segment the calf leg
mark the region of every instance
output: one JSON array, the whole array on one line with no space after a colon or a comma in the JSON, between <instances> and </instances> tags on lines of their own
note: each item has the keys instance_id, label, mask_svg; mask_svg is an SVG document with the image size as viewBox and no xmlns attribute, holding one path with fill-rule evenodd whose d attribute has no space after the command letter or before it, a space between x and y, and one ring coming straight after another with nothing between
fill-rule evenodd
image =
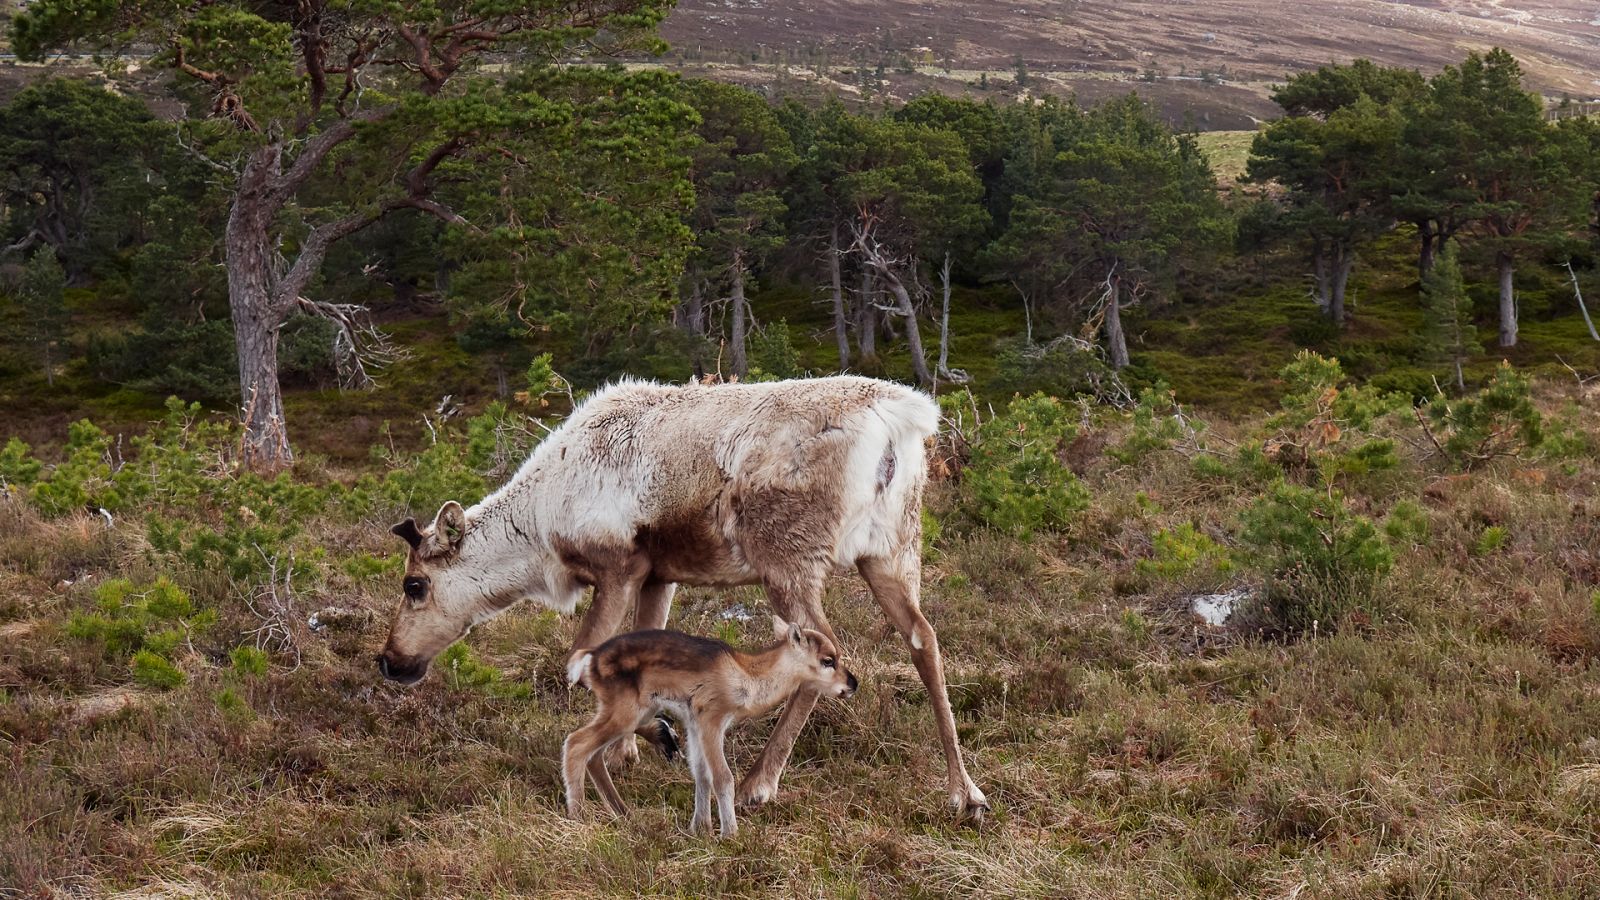
<instances>
[{"instance_id":1,"label":"calf leg","mask_svg":"<svg viewBox=\"0 0 1600 900\"><path fill-rule=\"evenodd\" d=\"M594 771L590 763L603 748L630 730L631 722L621 721L602 708L590 723L569 735L563 744L563 778L569 817L576 819L582 818L585 796L585 773ZM606 786L610 784L610 780L602 765L601 772L595 776L603 797L607 789L599 783L600 774L604 774ZM613 785L610 792L616 793Z\"/></svg>"},{"instance_id":2,"label":"calf leg","mask_svg":"<svg viewBox=\"0 0 1600 900\"><path fill-rule=\"evenodd\" d=\"M739 803L753 806L768 802L776 796L778 783L796 740L817 703L818 692L805 686L790 697L763 750L739 784L737 795ZM769 602L776 614L789 622L822 632L838 643L821 607L823 571L819 570L815 575L796 581L769 581L766 585Z\"/></svg>"},{"instance_id":3,"label":"calf leg","mask_svg":"<svg viewBox=\"0 0 1600 900\"><path fill-rule=\"evenodd\" d=\"M695 789L694 810L689 827L691 832L697 834L711 831L710 797L713 791L711 773L706 756L699 741L699 729L692 723L684 722L688 749L688 764L693 776Z\"/></svg>"},{"instance_id":4,"label":"calf leg","mask_svg":"<svg viewBox=\"0 0 1600 900\"><path fill-rule=\"evenodd\" d=\"M604 802L617 817L626 817L628 810L613 782L606 767L604 751L592 755L588 764L588 772Z\"/></svg>"},{"instance_id":5,"label":"calf leg","mask_svg":"<svg viewBox=\"0 0 1600 900\"><path fill-rule=\"evenodd\" d=\"M709 767L711 784L715 791L720 823L720 836L724 838L733 836L737 831L734 797L734 782L732 772L727 761L724 744L725 734L731 722L726 720L703 730L698 751Z\"/></svg>"},{"instance_id":6,"label":"calf leg","mask_svg":"<svg viewBox=\"0 0 1600 900\"><path fill-rule=\"evenodd\" d=\"M919 609L920 565L912 553L897 559L865 558L858 561L858 567L885 614L910 645L913 662L926 688L946 760L950 801L959 817L980 821L989 808L987 798L972 781L963 764L953 715L949 702L936 634Z\"/></svg>"}]
</instances>

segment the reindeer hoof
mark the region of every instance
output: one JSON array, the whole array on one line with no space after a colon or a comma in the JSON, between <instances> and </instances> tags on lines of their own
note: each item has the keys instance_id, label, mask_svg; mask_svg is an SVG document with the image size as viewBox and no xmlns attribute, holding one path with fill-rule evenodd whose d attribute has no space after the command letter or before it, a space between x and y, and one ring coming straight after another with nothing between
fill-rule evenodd
<instances>
[{"instance_id":1,"label":"reindeer hoof","mask_svg":"<svg viewBox=\"0 0 1600 900\"><path fill-rule=\"evenodd\" d=\"M636 740L631 735L616 742L605 750L605 760L609 767L625 767L638 761L639 753Z\"/></svg>"},{"instance_id":2,"label":"reindeer hoof","mask_svg":"<svg viewBox=\"0 0 1600 900\"><path fill-rule=\"evenodd\" d=\"M968 793L951 795L951 805L958 822L978 827L984 825L991 811L989 802L983 793L975 787L971 787Z\"/></svg>"},{"instance_id":3,"label":"reindeer hoof","mask_svg":"<svg viewBox=\"0 0 1600 900\"><path fill-rule=\"evenodd\" d=\"M682 755L682 748L678 737L670 722L665 718L659 717L655 720L657 728L655 745L667 761L671 762L678 758Z\"/></svg>"},{"instance_id":4,"label":"reindeer hoof","mask_svg":"<svg viewBox=\"0 0 1600 900\"><path fill-rule=\"evenodd\" d=\"M746 808L754 808L770 802L776 798L777 793L775 785L748 783L741 785L736 797L736 801L739 806Z\"/></svg>"}]
</instances>

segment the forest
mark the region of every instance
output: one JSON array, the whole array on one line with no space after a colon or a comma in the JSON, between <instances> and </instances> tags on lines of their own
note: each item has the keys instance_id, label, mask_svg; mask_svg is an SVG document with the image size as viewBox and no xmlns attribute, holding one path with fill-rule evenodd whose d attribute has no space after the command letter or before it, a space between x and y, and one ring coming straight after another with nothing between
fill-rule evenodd
<instances>
[{"instance_id":1,"label":"forest","mask_svg":"<svg viewBox=\"0 0 1600 900\"><path fill-rule=\"evenodd\" d=\"M1600 330L1600 118L1526 90L1516 57L1487 48L1432 73L1354 60L1288 73L1272 96L1284 114L1230 144L1170 120L1135 92L1099 103L926 94L905 102L817 100L674 74L658 64L670 2L185 4L36 0L11 20L19 81L0 112L0 755L0 896L703 896L1588 896L1600 875L1600 677ZM561 815L560 741L592 704L562 676L572 618L523 609L472 632L414 689L380 683L372 669L407 558L389 525L487 495L586 395L619 378L763 382L846 372L903 381L935 394L943 416L923 523L924 609L939 628L960 735L996 815L976 829L940 810L927 694L855 578L832 581L826 599L862 691L812 718L780 795L722 844L680 830L693 791L685 769L647 758L617 774L633 818L572 822ZM759 589L680 591L671 626L748 645L766 639ZM759 748L760 723L732 738L735 770Z\"/></svg>"}]
</instances>

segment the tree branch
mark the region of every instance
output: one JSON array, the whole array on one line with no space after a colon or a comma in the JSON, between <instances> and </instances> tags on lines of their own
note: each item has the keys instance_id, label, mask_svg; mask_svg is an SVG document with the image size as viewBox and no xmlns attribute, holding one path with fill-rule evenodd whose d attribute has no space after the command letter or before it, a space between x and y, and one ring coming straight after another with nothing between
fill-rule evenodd
<instances>
[{"instance_id":1,"label":"tree branch","mask_svg":"<svg viewBox=\"0 0 1600 900\"><path fill-rule=\"evenodd\" d=\"M334 148L355 136L359 125L379 121L393 111L393 106L381 108L339 120L307 141L304 147L287 170L274 179L270 189L276 202L282 204L307 179Z\"/></svg>"},{"instance_id":2,"label":"tree branch","mask_svg":"<svg viewBox=\"0 0 1600 900\"><path fill-rule=\"evenodd\" d=\"M432 95L437 92L449 75L437 69L432 58L431 36L418 33L405 24L399 24L396 32L414 48L416 55L416 64L427 83L423 88L424 93Z\"/></svg>"},{"instance_id":3,"label":"tree branch","mask_svg":"<svg viewBox=\"0 0 1600 900\"><path fill-rule=\"evenodd\" d=\"M384 367L407 356L404 349L397 346L370 322L368 308L359 304L345 304L315 301L300 296L295 303L301 311L333 323L336 329L332 349L341 387L363 389L377 385L370 370Z\"/></svg>"},{"instance_id":4,"label":"tree branch","mask_svg":"<svg viewBox=\"0 0 1600 900\"><path fill-rule=\"evenodd\" d=\"M327 251L333 243L374 223L389 213L399 209L410 208L431 214L450 224L470 225L465 219L442 203L428 197L428 176L445 160L465 144L466 135L458 135L443 142L436 147L405 175L406 194L380 201L374 208L315 227L306 238L295 261L278 284L275 294L275 306L285 312L302 299L301 295L324 261Z\"/></svg>"}]
</instances>

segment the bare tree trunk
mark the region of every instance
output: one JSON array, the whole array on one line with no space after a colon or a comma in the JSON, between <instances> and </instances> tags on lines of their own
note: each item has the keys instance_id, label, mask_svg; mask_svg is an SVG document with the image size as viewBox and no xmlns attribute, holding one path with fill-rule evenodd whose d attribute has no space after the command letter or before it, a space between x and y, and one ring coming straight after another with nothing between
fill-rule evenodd
<instances>
[{"instance_id":1,"label":"bare tree trunk","mask_svg":"<svg viewBox=\"0 0 1600 900\"><path fill-rule=\"evenodd\" d=\"M1433 267L1436 250L1442 250L1444 242L1441 235L1437 235L1431 221L1416 222L1420 237L1420 249L1418 269L1419 275L1419 281L1425 280Z\"/></svg>"},{"instance_id":2,"label":"bare tree trunk","mask_svg":"<svg viewBox=\"0 0 1600 900\"><path fill-rule=\"evenodd\" d=\"M1130 363L1123 326L1120 317L1121 310L1120 301L1121 286L1120 277L1113 272L1107 279L1105 310L1105 326L1109 360L1114 369L1120 371Z\"/></svg>"},{"instance_id":3,"label":"bare tree trunk","mask_svg":"<svg viewBox=\"0 0 1600 900\"><path fill-rule=\"evenodd\" d=\"M731 312L730 365L733 374L742 377L747 373L746 340L746 302L744 290L744 281L745 275L742 258L736 255L734 265L730 268L731 284L730 294Z\"/></svg>"},{"instance_id":4,"label":"bare tree trunk","mask_svg":"<svg viewBox=\"0 0 1600 900\"><path fill-rule=\"evenodd\" d=\"M859 358L863 363L876 361L876 337L878 328L877 309L874 299L875 290L871 270L864 264L862 269L857 321L857 341Z\"/></svg>"},{"instance_id":5,"label":"bare tree trunk","mask_svg":"<svg viewBox=\"0 0 1600 900\"><path fill-rule=\"evenodd\" d=\"M1498 267L1500 292L1499 303L1500 323L1499 346L1504 348L1513 347L1517 344L1518 329L1517 312L1514 290L1514 258L1510 252L1501 249L1496 258Z\"/></svg>"},{"instance_id":6,"label":"bare tree trunk","mask_svg":"<svg viewBox=\"0 0 1600 900\"><path fill-rule=\"evenodd\" d=\"M441 299L448 297L452 280L452 266L448 261L441 259L436 266L433 279L434 289Z\"/></svg>"},{"instance_id":7,"label":"bare tree trunk","mask_svg":"<svg viewBox=\"0 0 1600 900\"><path fill-rule=\"evenodd\" d=\"M848 369L850 362L850 350L848 329L841 277L841 261L842 251L839 244L839 225L836 221L831 230L828 254L833 310L833 320L840 370Z\"/></svg>"},{"instance_id":8,"label":"bare tree trunk","mask_svg":"<svg viewBox=\"0 0 1600 900\"><path fill-rule=\"evenodd\" d=\"M916 312L912 304L908 291L902 281L893 272L885 272L886 285L897 301L896 312L903 317L906 324L906 337L914 374L919 384L926 388L931 388L934 382L926 361Z\"/></svg>"},{"instance_id":9,"label":"bare tree trunk","mask_svg":"<svg viewBox=\"0 0 1600 900\"><path fill-rule=\"evenodd\" d=\"M1597 331L1583 298L1578 280L1569 258L1564 264L1572 281L1575 297L1592 340L1600 341L1600 331Z\"/></svg>"},{"instance_id":10,"label":"bare tree trunk","mask_svg":"<svg viewBox=\"0 0 1600 900\"><path fill-rule=\"evenodd\" d=\"M1333 259L1331 290L1329 296L1328 316L1338 328L1343 329L1347 321L1346 308L1346 290L1348 279L1354 264L1354 254L1349 248L1338 248Z\"/></svg>"},{"instance_id":11,"label":"bare tree trunk","mask_svg":"<svg viewBox=\"0 0 1600 900\"><path fill-rule=\"evenodd\" d=\"M947 249L940 272L942 291L939 356L936 372L942 376L948 375L949 323L951 292L951 255Z\"/></svg>"},{"instance_id":12,"label":"bare tree trunk","mask_svg":"<svg viewBox=\"0 0 1600 900\"><path fill-rule=\"evenodd\" d=\"M1330 265L1325 244L1319 239L1314 242L1313 251L1314 276L1316 293L1316 303L1325 315L1330 315L1331 293Z\"/></svg>"},{"instance_id":13,"label":"bare tree trunk","mask_svg":"<svg viewBox=\"0 0 1600 900\"><path fill-rule=\"evenodd\" d=\"M1033 343L1033 332L1032 307L1030 297L1017 281L1013 279L1012 284L1017 291L1021 299L1025 316L1025 343L1030 347Z\"/></svg>"},{"instance_id":14,"label":"bare tree trunk","mask_svg":"<svg viewBox=\"0 0 1600 900\"><path fill-rule=\"evenodd\" d=\"M278 371L278 331L288 311L277 306L273 282L273 251L268 228L281 203L274 202L273 182L278 174L280 148L271 144L252 153L242 175L225 230L225 250L229 289L229 306L235 333L242 413L241 464L251 469L270 472L288 467L294 461L287 436Z\"/></svg>"},{"instance_id":15,"label":"bare tree trunk","mask_svg":"<svg viewBox=\"0 0 1600 900\"><path fill-rule=\"evenodd\" d=\"M698 277L692 277L690 295L685 302L682 326L691 333L704 336L706 329L703 287L703 281Z\"/></svg>"}]
</instances>

